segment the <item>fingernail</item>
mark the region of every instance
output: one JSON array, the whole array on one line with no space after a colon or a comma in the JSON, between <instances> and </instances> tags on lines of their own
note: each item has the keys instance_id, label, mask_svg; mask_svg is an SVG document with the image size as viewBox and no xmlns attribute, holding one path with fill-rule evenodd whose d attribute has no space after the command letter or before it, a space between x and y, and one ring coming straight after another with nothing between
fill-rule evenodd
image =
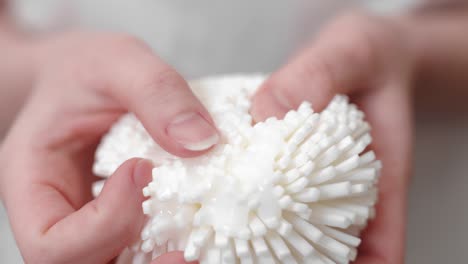
<instances>
[{"instance_id":1,"label":"fingernail","mask_svg":"<svg viewBox=\"0 0 468 264\"><path fill-rule=\"evenodd\" d=\"M135 165L133 173L133 180L135 184L135 185L138 189L142 189L147 186L152 179L152 174L153 164L150 160L144 159L140 159Z\"/></svg>"},{"instance_id":2,"label":"fingernail","mask_svg":"<svg viewBox=\"0 0 468 264\"><path fill-rule=\"evenodd\" d=\"M167 129L168 135L174 140L182 145L185 149L193 151L200 151L205 150L211 147L216 144L219 140L219 136L217 130L205 119L201 115L197 113L186 113L178 116L171 122Z\"/></svg>"}]
</instances>

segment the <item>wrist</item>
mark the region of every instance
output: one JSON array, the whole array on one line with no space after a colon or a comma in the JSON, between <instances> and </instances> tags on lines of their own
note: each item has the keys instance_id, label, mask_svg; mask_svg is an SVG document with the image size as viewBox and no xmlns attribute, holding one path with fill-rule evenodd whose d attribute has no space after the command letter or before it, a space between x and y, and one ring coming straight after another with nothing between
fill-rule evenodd
<instances>
[{"instance_id":1,"label":"wrist","mask_svg":"<svg viewBox=\"0 0 468 264\"><path fill-rule=\"evenodd\" d=\"M468 65L468 57L465 51L468 44L468 35L466 35L466 29L468 26L468 8L461 8L457 10L449 9L445 9L438 11L412 13L406 16L403 21L411 47L413 53L415 57L416 79L423 83L437 86L441 85L454 84L462 82L465 86L467 80L465 70Z\"/></svg>"}]
</instances>

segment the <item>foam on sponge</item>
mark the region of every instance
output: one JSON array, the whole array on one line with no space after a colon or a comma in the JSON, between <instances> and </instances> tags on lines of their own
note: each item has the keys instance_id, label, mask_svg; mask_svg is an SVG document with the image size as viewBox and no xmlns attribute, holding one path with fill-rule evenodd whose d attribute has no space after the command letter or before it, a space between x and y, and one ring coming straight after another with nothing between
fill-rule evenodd
<instances>
[{"instance_id":1,"label":"foam on sponge","mask_svg":"<svg viewBox=\"0 0 468 264\"><path fill-rule=\"evenodd\" d=\"M359 232L374 215L374 207L377 197L376 185L381 165L372 151L364 152L371 141L369 125L363 120L364 114L348 101L345 96L336 96L324 111L315 114L310 103L304 102L297 110L288 112L283 121L274 118L252 125L252 118L249 113L251 96L264 80L263 76L228 76L204 79L190 84L194 92L209 110L222 136L221 142L208 153L200 157L187 159L176 157L166 152L154 142L136 118L131 114L123 116L103 139L97 152L94 173L105 177L111 175L121 163L132 157L141 157L153 160L158 165L153 171L153 181L142 190L147 199L141 207L149 219L141 234L142 240L134 246L135 254L134 263L145 263L166 252L174 250L183 250L186 261L198 260L205 264L234 263L348 263L357 257L357 247L360 243ZM103 182L97 182L94 187L94 194L98 194Z\"/></svg>"}]
</instances>

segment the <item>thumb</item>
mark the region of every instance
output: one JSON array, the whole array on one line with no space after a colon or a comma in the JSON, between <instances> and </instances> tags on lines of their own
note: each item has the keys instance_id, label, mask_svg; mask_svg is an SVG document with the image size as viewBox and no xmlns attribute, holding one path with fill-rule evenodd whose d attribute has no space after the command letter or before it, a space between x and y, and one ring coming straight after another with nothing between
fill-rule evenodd
<instances>
[{"instance_id":1,"label":"thumb","mask_svg":"<svg viewBox=\"0 0 468 264\"><path fill-rule=\"evenodd\" d=\"M62 257L66 256L66 260L62 263L74 263L79 259L79 263L106 263L116 256L137 237L144 223L144 217L141 207L143 201L142 188L148 184L151 179L152 163L146 160L138 159L133 159L124 163L110 178L105 185L100 195L77 211L64 218L48 229L43 236L43 245L54 252L60 252Z\"/></svg>"}]
</instances>

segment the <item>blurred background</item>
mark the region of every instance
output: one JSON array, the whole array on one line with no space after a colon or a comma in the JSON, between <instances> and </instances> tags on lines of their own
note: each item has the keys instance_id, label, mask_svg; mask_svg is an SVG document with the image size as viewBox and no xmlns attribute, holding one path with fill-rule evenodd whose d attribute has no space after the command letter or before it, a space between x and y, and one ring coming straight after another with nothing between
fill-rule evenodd
<instances>
[{"instance_id":1,"label":"blurred background","mask_svg":"<svg viewBox=\"0 0 468 264\"><path fill-rule=\"evenodd\" d=\"M126 0L76 1L52 0L15 0L12 11L21 26L33 32L58 31L77 26L93 29L129 32L147 41L161 57L189 79L209 75L243 72L269 72L280 66L296 50L306 43L324 22L346 9L360 7L381 13L401 12L415 3L409 0L389 1L356 0L352 1L333 0L325 1L296 0L284 1L259 0L253 1L192 1L180 0L162 1L148 0L130 1ZM468 140L465 136L468 131L467 117L446 113L425 113L416 114L415 168L409 197L406 263L466 263L468 252L464 247L468 242L468 227L463 225L468 222L468 210L464 210L463 202L468 200L467 179L468 163L463 161L468 154ZM20 256L11 233L5 211L0 205L0 263L22 263Z\"/></svg>"}]
</instances>

